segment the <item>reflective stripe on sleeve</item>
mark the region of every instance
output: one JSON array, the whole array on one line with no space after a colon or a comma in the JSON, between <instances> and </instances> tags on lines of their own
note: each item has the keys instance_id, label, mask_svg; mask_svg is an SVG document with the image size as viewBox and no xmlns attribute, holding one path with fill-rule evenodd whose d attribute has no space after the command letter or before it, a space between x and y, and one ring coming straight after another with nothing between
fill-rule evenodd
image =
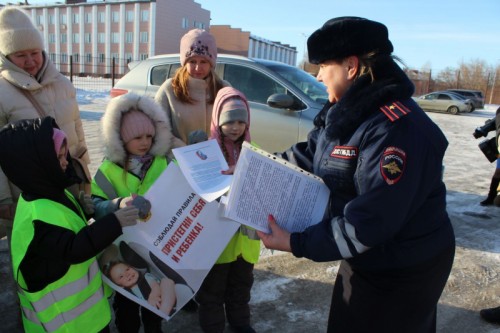
<instances>
[{"instance_id":1,"label":"reflective stripe on sleeve","mask_svg":"<svg viewBox=\"0 0 500 333\"><path fill-rule=\"evenodd\" d=\"M356 249L356 251L359 253L357 254L362 253L366 251L371 248L364 245L358 240L357 239L355 233L355 229L352 225L347 222L345 225L346 232L349 238Z\"/></svg>"},{"instance_id":2,"label":"reflective stripe on sleeve","mask_svg":"<svg viewBox=\"0 0 500 333\"><path fill-rule=\"evenodd\" d=\"M353 257L353 255L349 249L349 247L347 243L341 228L338 222L338 219L333 219L331 223L332 230L334 239L335 239L336 244L343 258L349 258Z\"/></svg>"}]
</instances>

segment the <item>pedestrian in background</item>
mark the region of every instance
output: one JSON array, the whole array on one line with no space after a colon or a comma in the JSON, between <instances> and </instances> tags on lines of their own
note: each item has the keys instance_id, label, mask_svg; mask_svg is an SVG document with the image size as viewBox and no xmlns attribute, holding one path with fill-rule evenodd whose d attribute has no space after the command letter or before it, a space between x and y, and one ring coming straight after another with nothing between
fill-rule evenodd
<instances>
[{"instance_id":1,"label":"pedestrian in background","mask_svg":"<svg viewBox=\"0 0 500 333\"><path fill-rule=\"evenodd\" d=\"M66 189L78 180L71 161L66 134L58 128L52 117L24 120L5 126L0 132L0 164L7 177L22 191L15 216L11 245L14 276L21 307L23 325L26 332L108 332L111 314L96 256L122 234L122 228L136 224L139 217L137 207L127 207L105 216L88 225L88 216L83 212L90 208L82 206L74 196ZM91 206L91 201L85 203Z\"/></svg>"},{"instance_id":2,"label":"pedestrian in background","mask_svg":"<svg viewBox=\"0 0 500 333\"><path fill-rule=\"evenodd\" d=\"M496 167L490 183L489 191L486 199L485 199L479 203L484 206L494 205L500 207L500 195L498 194L500 191L500 152L497 158L496 163ZM496 136L497 152L500 142L500 107L496 109L495 126L496 130L495 134ZM498 318L500 322L500 311L499 309Z\"/></svg>"},{"instance_id":3,"label":"pedestrian in background","mask_svg":"<svg viewBox=\"0 0 500 333\"><path fill-rule=\"evenodd\" d=\"M218 91L225 86L230 86L227 82L221 80L215 72L217 56L217 48L215 38L207 31L200 29L192 29L182 37L180 43L180 60L181 66L176 72L174 77L165 81L159 89L155 97L156 102L160 104L171 123L173 133L176 138L174 148L206 140L210 131L210 126L213 104Z\"/></svg>"},{"instance_id":4,"label":"pedestrian in background","mask_svg":"<svg viewBox=\"0 0 500 333\"><path fill-rule=\"evenodd\" d=\"M269 217L270 234L257 231L266 247L291 252L297 257L304 257L319 262L341 260L332 297L328 326L328 332L406 332L436 332L437 304L451 270L455 251L455 241L453 229L446 211L446 187L442 180L443 159L448 143L441 131L411 98L415 87L392 57L393 48L386 26L378 22L356 17L338 17L328 21L310 36L307 43L310 62L320 66L317 78L325 84L331 105L318 114L315 120L316 127L309 133L308 141L292 146L294 160L299 166L321 177L330 190L330 204L323 220L301 232L290 234L278 226L273 217ZM284 157L292 158L292 154L285 153Z\"/></svg>"}]
</instances>

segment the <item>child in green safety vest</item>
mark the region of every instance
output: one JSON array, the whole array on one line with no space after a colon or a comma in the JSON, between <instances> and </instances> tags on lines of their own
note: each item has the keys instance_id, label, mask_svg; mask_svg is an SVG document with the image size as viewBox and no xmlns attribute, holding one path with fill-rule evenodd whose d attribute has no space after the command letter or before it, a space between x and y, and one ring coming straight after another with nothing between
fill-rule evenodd
<instances>
[{"instance_id":1,"label":"child in green safety vest","mask_svg":"<svg viewBox=\"0 0 500 333\"><path fill-rule=\"evenodd\" d=\"M24 332L109 332L109 323L111 319L111 310L104 291L104 287L96 256L122 234L122 228L137 224L139 210L134 207L127 207L102 216L89 225L87 213L92 213L91 201L84 197L79 200L66 189L79 181L72 164L65 133L59 129L53 118L23 120L6 126L0 132L0 165L5 174L21 191L14 220L11 244L14 278L17 283L23 322Z\"/></svg>"},{"instance_id":2,"label":"child in green safety vest","mask_svg":"<svg viewBox=\"0 0 500 333\"><path fill-rule=\"evenodd\" d=\"M167 154L170 153L173 137L170 126L165 113L151 98L133 93L128 93L112 99L108 104L101 121L103 143L105 150L105 158L99 168L92 182L92 198L95 205L95 216L98 217L131 204L135 197L144 195L150 187L167 167ZM115 323L119 332L138 332L141 326L141 319L145 333L156 333L161 332L162 318L146 308L141 306L120 293L115 293L113 306L115 313Z\"/></svg>"},{"instance_id":3,"label":"child in green safety vest","mask_svg":"<svg viewBox=\"0 0 500 333\"><path fill-rule=\"evenodd\" d=\"M196 296L199 306L199 320L202 330L207 333L224 331L226 317L233 331L239 333L250 333L255 332L250 323L250 309L249 305L251 288L254 280L253 273L254 264L258 261L260 250L260 241L254 229L242 225L232 238L203 282ZM221 172L232 175L244 141L250 142L250 116L248 103L244 95L239 91L231 87L223 87L216 95L212 116L210 138L217 140L228 163L229 169Z\"/></svg>"}]
</instances>

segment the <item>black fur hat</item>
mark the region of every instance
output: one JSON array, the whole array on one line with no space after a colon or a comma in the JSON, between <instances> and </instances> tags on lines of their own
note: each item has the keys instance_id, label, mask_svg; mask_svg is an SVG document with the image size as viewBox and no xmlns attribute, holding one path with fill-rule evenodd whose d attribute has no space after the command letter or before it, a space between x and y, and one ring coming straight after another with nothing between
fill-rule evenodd
<instances>
[{"instance_id":1,"label":"black fur hat","mask_svg":"<svg viewBox=\"0 0 500 333\"><path fill-rule=\"evenodd\" d=\"M393 46L391 42L388 38L388 31L386 26L381 23L358 17L339 17L328 20L321 28L317 30L309 37L307 43L308 47L309 63L318 64L328 60L338 60L353 55L362 55L371 52L376 52L382 54L391 54L393 51Z\"/></svg>"}]
</instances>

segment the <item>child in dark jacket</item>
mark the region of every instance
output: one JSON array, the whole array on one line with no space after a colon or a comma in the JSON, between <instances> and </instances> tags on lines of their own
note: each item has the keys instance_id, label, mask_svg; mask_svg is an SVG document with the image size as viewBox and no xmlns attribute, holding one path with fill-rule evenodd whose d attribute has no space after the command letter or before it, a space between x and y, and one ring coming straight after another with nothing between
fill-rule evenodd
<instances>
[{"instance_id":1,"label":"child in dark jacket","mask_svg":"<svg viewBox=\"0 0 500 333\"><path fill-rule=\"evenodd\" d=\"M106 215L89 225L82 206L79 202L66 188L79 181L72 166L65 134L57 126L53 118L47 117L42 119L26 120L7 125L0 131L0 166L10 180L21 189L22 193L19 199L15 217L11 245L14 276L19 288L18 295L20 299L23 323L25 331L62 331L109 332L108 324L111 318L111 312L95 256L112 243L122 232L122 228L137 223L138 211L135 207L128 207Z\"/></svg>"}]
</instances>

